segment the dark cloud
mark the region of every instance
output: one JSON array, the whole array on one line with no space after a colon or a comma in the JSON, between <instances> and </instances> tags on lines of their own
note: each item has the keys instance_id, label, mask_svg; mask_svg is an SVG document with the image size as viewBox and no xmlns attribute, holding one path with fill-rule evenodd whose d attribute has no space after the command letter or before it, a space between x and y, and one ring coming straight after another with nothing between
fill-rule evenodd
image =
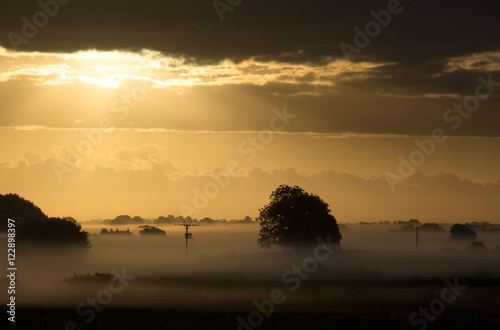
<instances>
[{"instance_id":1,"label":"dark cloud","mask_svg":"<svg viewBox=\"0 0 500 330\"><path fill-rule=\"evenodd\" d=\"M302 118L286 129L299 131L416 134L430 134L434 128L444 126L442 114L456 102L463 102L463 98L474 93L478 75L485 74L486 58L471 64L468 70L459 69L446 73L448 59L475 53L500 50L498 1L460 1L402 0L403 12L391 17L391 23L363 49L359 55L352 56L353 61L368 61L387 64L367 71L367 76L359 80L358 73L344 73L331 85L312 85L311 81L318 78L312 73L295 78L296 84L275 82L260 86L248 85L198 88L198 92L209 98L219 96L217 109L206 118L225 118L225 121L211 120L192 122L189 111L180 108L173 112L164 112L159 105L147 104L155 116L133 117L138 127L159 127L182 129L245 130L260 129L272 108L286 105ZM92 48L103 50L118 49L139 50L144 48L185 56L189 62L208 63L228 58L238 61L252 57L263 62L306 63L322 65L343 56L339 43L353 43L355 25L362 28L373 19L370 12L385 9L389 1L319 1L266 1L260 0L244 1L231 12L226 12L224 22L220 21L211 0L143 1L73 0L59 8L59 13L49 21L29 43L20 45L20 50L32 50L66 52ZM0 45L11 48L7 35L10 31L21 35L22 17L31 18L40 8L36 1L5 1L0 4ZM498 136L497 122L500 118L498 97L493 96L457 131L448 134ZM3 114L8 122L19 123L22 113ZM30 116L30 120L22 124L42 123L44 119ZM246 103L232 97L232 93L246 96ZM442 95L438 98L428 98L427 94ZM66 122L82 119L79 114ZM495 81L500 80L500 74L496 70Z\"/></svg>"},{"instance_id":2,"label":"dark cloud","mask_svg":"<svg viewBox=\"0 0 500 330\"><path fill-rule=\"evenodd\" d=\"M231 12L226 12L224 22L220 21L211 0L186 0L168 1L152 0L132 1L73 0L61 6L59 13L22 49L31 50L72 51L91 48L102 49L134 49L147 48L169 53L184 54L198 58L217 60L228 57L238 59L254 56L265 56L298 61L318 61L327 56L342 57L339 46L341 42L353 43L354 26L364 27L372 18L370 10L378 11L387 7L388 1L326 1L322 0L302 1L291 0L266 1L262 0L244 1ZM356 59L370 59L380 61L414 62L418 63L476 52L500 49L499 37L498 2L485 0L475 1L410 1L404 0L400 2L404 9L401 13L393 16L391 22L362 52ZM4 1L0 6L1 18L0 22L1 44L5 47L11 47L6 34L12 32L20 34L22 25L21 17L25 16L29 18L40 9L36 1ZM301 55L283 57L282 53L295 52L300 49L304 51Z\"/></svg>"}]
</instances>

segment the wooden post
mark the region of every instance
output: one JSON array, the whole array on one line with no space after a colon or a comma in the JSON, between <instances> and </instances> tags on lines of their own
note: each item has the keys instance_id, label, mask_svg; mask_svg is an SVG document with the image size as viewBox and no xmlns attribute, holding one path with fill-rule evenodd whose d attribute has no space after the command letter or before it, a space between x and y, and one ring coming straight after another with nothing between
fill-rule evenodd
<instances>
[{"instance_id":1,"label":"wooden post","mask_svg":"<svg viewBox=\"0 0 500 330\"><path fill-rule=\"evenodd\" d=\"M418 227L416 227L416 252L418 252L418 242L419 244L418 239Z\"/></svg>"}]
</instances>

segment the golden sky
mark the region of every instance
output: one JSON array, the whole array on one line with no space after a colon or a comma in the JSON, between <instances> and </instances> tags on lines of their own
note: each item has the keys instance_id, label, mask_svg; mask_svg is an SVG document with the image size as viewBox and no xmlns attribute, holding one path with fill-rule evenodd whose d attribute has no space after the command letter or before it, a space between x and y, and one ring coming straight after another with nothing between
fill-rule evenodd
<instances>
[{"instance_id":1,"label":"golden sky","mask_svg":"<svg viewBox=\"0 0 500 330\"><path fill-rule=\"evenodd\" d=\"M270 13L265 13L262 27L247 17L256 13L255 4L240 7L222 23L215 12L188 11L150 0L158 11L173 10L163 26L153 9L139 8L132 1L116 10L110 20L98 20L96 26L76 19L91 9L90 4L68 4L32 39L15 50L6 36L11 33L21 34L22 20L7 18L0 29L4 37L0 43L0 193L19 193L53 216L72 216L79 220L113 218L121 213L151 218L169 214L230 219L256 215L279 184L297 185L325 199L339 222L419 219L423 221L499 221L500 207L499 142L500 48L483 37L444 38L438 51L428 52L440 39L410 25L424 9L404 12L406 19L395 22L350 62L337 47L341 41L352 42L354 26L370 20L365 7L347 8L343 19L335 6L339 21L333 22L319 11L315 19L305 16L297 20L294 33L271 22ZM37 10L36 6L12 4L10 17L21 17ZM303 9L294 0L288 4L293 18ZM488 28L497 23L485 16L483 33L492 33ZM413 44L404 39L405 28L413 31ZM120 18L127 13L137 18L128 24ZM287 23L292 18L278 16L277 22ZM104 12L94 13L97 20Z\"/></svg>"}]
</instances>

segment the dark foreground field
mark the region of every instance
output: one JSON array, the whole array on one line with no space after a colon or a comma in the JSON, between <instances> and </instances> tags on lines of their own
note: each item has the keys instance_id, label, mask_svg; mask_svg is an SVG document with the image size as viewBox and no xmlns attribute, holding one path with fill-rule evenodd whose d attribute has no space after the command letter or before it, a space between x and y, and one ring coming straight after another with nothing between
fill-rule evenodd
<instances>
[{"instance_id":1,"label":"dark foreground field","mask_svg":"<svg viewBox=\"0 0 500 330\"><path fill-rule=\"evenodd\" d=\"M275 305L273 313L264 318L260 327L243 326L239 329L425 329L424 325L429 329L500 329L500 315L497 308L500 304L500 279L471 277L458 280L461 287L467 286L452 303L444 303L445 309L431 321L421 322L412 327L408 318L421 307L429 309L432 301L441 297L442 290L447 287L440 278L405 278L328 281L316 280L304 281L297 292L287 294L287 299L282 305ZM141 289L132 289L111 305L104 307L87 325L85 317L78 315L74 304L70 307L17 305L15 329L65 329L67 322L76 322L80 329L238 329L241 319L248 321L249 315L257 310L250 300L255 298L259 303L268 298L270 291L279 288L286 292L287 288L273 285L265 288L261 282L259 286L243 287L230 282L218 283L214 285L198 285L182 289L188 296L172 301L173 306L178 301L191 301L193 308L154 307L154 301L158 301L158 305L164 305L173 291L180 290L173 282L156 283L154 292L149 296L144 290L145 283L136 282ZM95 292L96 286L88 287L87 296ZM137 307L129 307L135 301ZM141 307L141 301L149 307ZM86 295L80 292L81 298ZM415 320L422 319L419 315Z\"/></svg>"},{"instance_id":2,"label":"dark foreground field","mask_svg":"<svg viewBox=\"0 0 500 330\"><path fill-rule=\"evenodd\" d=\"M248 313L224 313L185 311L178 311L166 309L144 308L107 308L89 325L80 328L85 329L238 329L237 317L246 318ZM372 311L319 313L288 313L276 312L270 318L266 319L260 329L414 329L408 322L408 310L411 306L397 306L389 304L384 304ZM428 329L500 329L500 317L496 310L496 306L490 306L490 311L486 311L473 305L467 306L451 306L439 317L433 322L428 324ZM75 320L75 308L42 308L31 306L19 306L18 321L15 328L20 329L64 329L64 320Z\"/></svg>"},{"instance_id":3,"label":"dark foreground field","mask_svg":"<svg viewBox=\"0 0 500 330\"><path fill-rule=\"evenodd\" d=\"M67 325L74 321L77 329L367 329L500 329L500 256L498 250L478 252L457 250L445 252L398 252L344 251L332 254L328 259L315 265L307 263L310 253L267 252L261 253L233 253L196 257L187 262L183 259L159 263L146 259L123 258L105 256L99 264L94 257L88 261L44 254L40 251L21 254L16 291L16 325L9 323L5 314L2 323L17 329L73 329ZM127 285L110 287L110 275L115 271L126 275ZM294 273L297 266L312 267L302 279ZM2 290L0 300L2 304L8 301L6 290ZM4 276L0 281L0 286L6 288L9 284ZM281 292L281 302L271 303L272 299L280 301L275 292ZM87 300L92 298L95 308ZM143 256L149 249L140 251ZM116 288L121 290L110 295Z\"/></svg>"}]
</instances>

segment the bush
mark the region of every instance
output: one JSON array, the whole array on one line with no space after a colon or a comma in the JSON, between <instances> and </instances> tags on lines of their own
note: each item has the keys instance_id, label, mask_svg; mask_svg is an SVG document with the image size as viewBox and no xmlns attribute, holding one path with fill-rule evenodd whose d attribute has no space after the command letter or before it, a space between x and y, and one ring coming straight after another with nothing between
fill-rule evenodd
<instances>
[{"instance_id":1,"label":"bush","mask_svg":"<svg viewBox=\"0 0 500 330\"><path fill-rule=\"evenodd\" d=\"M166 236L166 232L163 230L153 226L144 226L144 230L143 228L140 232L139 231L140 235L157 235Z\"/></svg>"}]
</instances>

